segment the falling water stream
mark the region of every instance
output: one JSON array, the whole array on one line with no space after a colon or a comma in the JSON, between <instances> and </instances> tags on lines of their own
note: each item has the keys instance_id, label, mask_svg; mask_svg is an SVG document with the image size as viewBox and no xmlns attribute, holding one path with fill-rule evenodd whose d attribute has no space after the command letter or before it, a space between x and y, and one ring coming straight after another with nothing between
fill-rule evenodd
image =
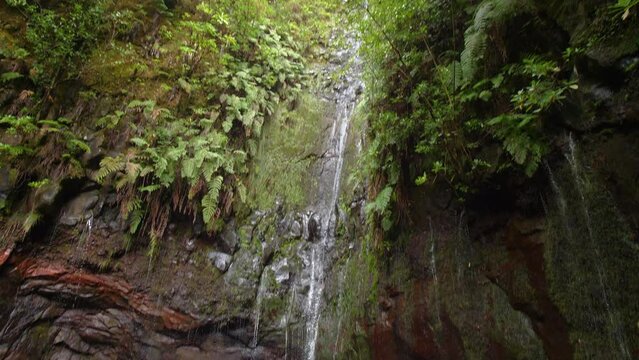
<instances>
[{"instance_id":1,"label":"falling water stream","mask_svg":"<svg viewBox=\"0 0 639 360\"><path fill-rule=\"evenodd\" d=\"M251 348L256 348L259 342L259 331L261 312L262 303L266 289L267 273L265 269L261 275L257 292L256 296L256 300L254 310L254 317L253 321L254 325L254 329L253 338L249 344Z\"/></svg>"},{"instance_id":2,"label":"falling water stream","mask_svg":"<svg viewBox=\"0 0 639 360\"><path fill-rule=\"evenodd\" d=\"M436 324L437 326L441 326L440 308L439 299L439 285L437 273L436 248L436 239L434 235L433 227L432 222L432 218L429 217L430 239L431 244L430 251L430 266L431 274L433 279L434 297L434 304L437 323Z\"/></svg>"},{"instance_id":3,"label":"falling water stream","mask_svg":"<svg viewBox=\"0 0 639 360\"><path fill-rule=\"evenodd\" d=\"M313 209L314 213L318 215L320 220L320 232L318 241L312 244L308 255L310 267L308 295L304 312L306 319L305 353L307 359L311 360L315 359L319 325L321 316L322 297L324 289L324 281L329 259L329 253L333 247L335 238L335 231L338 215L336 210L340 189L345 150L347 142L350 119L357 102L359 91L362 87L361 76L361 63L357 54L360 44L351 36L349 40L350 47L335 55L341 59L341 64L348 67L340 79L340 84L335 85L333 94L336 104L336 110L329 135L325 143L327 147L326 156L319 177L319 199Z\"/></svg>"},{"instance_id":4,"label":"falling water stream","mask_svg":"<svg viewBox=\"0 0 639 360\"><path fill-rule=\"evenodd\" d=\"M622 325L615 315L615 307L609 295L610 291L608 284L605 268L601 262L603 258L595 235L590 213L589 205L586 198L587 182L585 171L582 167L578 159L578 154L577 145L572 136L568 136L568 150L564 154L568 164L574 187L587 232L588 239L591 250L594 254L594 260L592 264L596 274L596 279L600 294L600 299L604 305L611 331L609 333L612 342L618 345L620 353L620 358L629 359L631 358L628 348L625 334ZM560 186L550 166L546 163L545 165L548 173L550 182L555 195L563 229L569 241L575 243L582 240L576 239L569 219L568 202L566 198L565 192ZM592 308L589 304L589 312L593 312Z\"/></svg>"},{"instance_id":5,"label":"falling water stream","mask_svg":"<svg viewBox=\"0 0 639 360\"><path fill-rule=\"evenodd\" d=\"M612 331L610 335L613 341L617 343L624 358L630 359L631 357L626 344L625 335L622 327L618 322L613 312L613 305L609 295L607 276L603 267L599 260L602 259L600 252L599 246L593 234L593 228L589 210L585 195L585 183L577 156L577 147L572 135L569 138L569 151L566 155L574 180L585 220L590 242L595 255L595 259L594 263L600 287L602 299L604 303Z\"/></svg>"}]
</instances>

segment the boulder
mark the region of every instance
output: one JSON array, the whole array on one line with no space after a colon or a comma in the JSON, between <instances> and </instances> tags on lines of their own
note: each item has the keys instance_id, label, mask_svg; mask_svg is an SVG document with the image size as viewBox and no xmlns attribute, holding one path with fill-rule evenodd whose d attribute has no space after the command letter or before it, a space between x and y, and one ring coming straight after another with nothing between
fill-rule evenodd
<instances>
[{"instance_id":1,"label":"boulder","mask_svg":"<svg viewBox=\"0 0 639 360\"><path fill-rule=\"evenodd\" d=\"M291 238L298 239L302 237L302 226L299 221L295 220L297 221L293 221L290 228L290 236Z\"/></svg>"},{"instance_id":2,"label":"boulder","mask_svg":"<svg viewBox=\"0 0 639 360\"><path fill-rule=\"evenodd\" d=\"M223 272L226 272L229 268L232 262L233 258L231 255L221 252L213 251L208 254L208 258L214 266Z\"/></svg>"},{"instance_id":3,"label":"boulder","mask_svg":"<svg viewBox=\"0 0 639 360\"><path fill-rule=\"evenodd\" d=\"M233 219L225 225L223 230L219 237L221 246L223 250L231 254L233 254L239 249L240 239L236 229L237 227L236 223L234 219Z\"/></svg>"},{"instance_id":4,"label":"boulder","mask_svg":"<svg viewBox=\"0 0 639 360\"><path fill-rule=\"evenodd\" d=\"M308 236L307 241L314 242L320 239L321 233L321 220L318 214L313 214L309 217L307 226L308 232Z\"/></svg>"},{"instance_id":5,"label":"boulder","mask_svg":"<svg viewBox=\"0 0 639 360\"><path fill-rule=\"evenodd\" d=\"M86 220L97 214L99 210L95 207L97 206L100 198L98 190L86 192L81 194L72 200L66 207L61 217L60 222L61 223L68 226L74 226L81 222Z\"/></svg>"},{"instance_id":6,"label":"boulder","mask_svg":"<svg viewBox=\"0 0 639 360\"><path fill-rule=\"evenodd\" d=\"M284 258L272 265L271 266L275 279L278 284L283 284L289 281L291 276L290 267L287 258Z\"/></svg>"}]
</instances>

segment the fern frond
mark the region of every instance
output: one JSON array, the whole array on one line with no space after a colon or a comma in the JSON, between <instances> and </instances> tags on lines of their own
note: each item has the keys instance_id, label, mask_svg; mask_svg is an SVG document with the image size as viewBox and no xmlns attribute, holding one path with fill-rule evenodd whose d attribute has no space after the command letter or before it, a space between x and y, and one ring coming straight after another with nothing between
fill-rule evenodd
<instances>
[{"instance_id":1,"label":"fern frond","mask_svg":"<svg viewBox=\"0 0 639 360\"><path fill-rule=\"evenodd\" d=\"M157 184L154 184L146 186L139 188L140 193L141 192L145 192L149 193L154 192L161 189L162 187L162 185Z\"/></svg>"},{"instance_id":2,"label":"fern frond","mask_svg":"<svg viewBox=\"0 0 639 360\"><path fill-rule=\"evenodd\" d=\"M377 196L374 201L366 205L366 213L374 213L381 214L385 212L387 208L390 203L393 192L393 188L389 186L383 189Z\"/></svg>"},{"instance_id":3,"label":"fern frond","mask_svg":"<svg viewBox=\"0 0 639 360\"><path fill-rule=\"evenodd\" d=\"M208 185L208 190L207 194L203 197L201 202L202 206L202 213L204 221L207 225L210 224L218 208L219 196L223 182L223 176L216 176Z\"/></svg>"},{"instance_id":4,"label":"fern frond","mask_svg":"<svg viewBox=\"0 0 639 360\"><path fill-rule=\"evenodd\" d=\"M25 234L29 232L41 219L43 217L39 213L35 211L30 211L26 216L22 224L22 228Z\"/></svg>"},{"instance_id":5,"label":"fern frond","mask_svg":"<svg viewBox=\"0 0 639 360\"><path fill-rule=\"evenodd\" d=\"M477 77L480 67L486 55L486 51L488 47L488 31L492 25L499 23L518 14L534 10L534 6L530 0L484 0L478 7L476 11L473 23L465 32L465 47L461 54L460 58L461 70L464 84L470 83Z\"/></svg>"},{"instance_id":6,"label":"fern frond","mask_svg":"<svg viewBox=\"0 0 639 360\"><path fill-rule=\"evenodd\" d=\"M238 194L242 203L246 203L247 197L247 191L246 187L242 181L238 178L238 179L235 186Z\"/></svg>"},{"instance_id":7,"label":"fern frond","mask_svg":"<svg viewBox=\"0 0 639 360\"><path fill-rule=\"evenodd\" d=\"M183 177L193 182L196 178L195 173L196 166L195 165L195 159L191 158L183 160L182 163L182 167L181 171L182 177Z\"/></svg>"},{"instance_id":8,"label":"fern frond","mask_svg":"<svg viewBox=\"0 0 639 360\"><path fill-rule=\"evenodd\" d=\"M149 257L149 270L150 270L154 261L156 260L159 253L159 239L157 235L152 232L150 235L150 240L147 252L147 256Z\"/></svg>"},{"instance_id":9,"label":"fern frond","mask_svg":"<svg viewBox=\"0 0 639 360\"><path fill-rule=\"evenodd\" d=\"M120 155L116 157L105 157L100 163L100 169L96 172L94 176L94 180L99 183L103 183L106 178L110 175L120 171L124 171L126 163L123 156Z\"/></svg>"},{"instance_id":10,"label":"fern frond","mask_svg":"<svg viewBox=\"0 0 639 360\"><path fill-rule=\"evenodd\" d=\"M149 146L149 143L144 139L138 137L130 139L130 142L139 147L145 147Z\"/></svg>"},{"instance_id":11,"label":"fern frond","mask_svg":"<svg viewBox=\"0 0 639 360\"><path fill-rule=\"evenodd\" d=\"M131 213L129 217L129 234L133 235L137 232L142 221L144 217L144 213L141 209L137 209Z\"/></svg>"},{"instance_id":12,"label":"fern frond","mask_svg":"<svg viewBox=\"0 0 639 360\"><path fill-rule=\"evenodd\" d=\"M79 139L69 139L67 142L67 148L71 151L72 151L77 148L78 149L80 149L83 153L87 153L89 154L91 153L91 149L89 145L85 142Z\"/></svg>"}]
</instances>

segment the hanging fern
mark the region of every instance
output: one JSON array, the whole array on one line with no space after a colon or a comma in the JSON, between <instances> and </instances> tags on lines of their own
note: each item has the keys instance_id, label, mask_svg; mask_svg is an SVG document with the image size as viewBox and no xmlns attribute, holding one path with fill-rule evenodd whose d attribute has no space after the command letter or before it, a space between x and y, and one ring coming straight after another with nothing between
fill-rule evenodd
<instances>
[{"instance_id":1,"label":"hanging fern","mask_svg":"<svg viewBox=\"0 0 639 360\"><path fill-rule=\"evenodd\" d=\"M375 200L366 205L366 209L367 213L371 214L373 213L382 214L386 211L389 204L390 204L393 193L393 188L389 186L383 189L377 196Z\"/></svg>"},{"instance_id":2,"label":"hanging fern","mask_svg":"<svg viewBox=\"0 0 639 360\"><path fill-rule=\"evenodd\" d=\"M461 54L460 61L464 85L474 81L479 74L480 66L484 61L486 56L486 52L489 47L488 41L489 39L488 31L492 26L521 13L533 11L534 7L530 0L484 0L478 7L472 25L465 31L465 47Z\"/></svg>"},{"instance_id":3,"label":"hanging fern","mask_svg":"<svg viewBox=\"0 0 639 360\"><path fill-rule=\"evenodd\" d=\"M207 194L203 197L201 202L202 206L202 211L204 222L208 225L210 224L218 208L218 204L219 196L223 182L223 176L218 176L210 182L208 186L209 188Z\"/></svg>"},{"instance_id":4,"label":"hanging fern","mask_svg":"<svg viewBox=\"0 0 639 360\"><path fill-rule=\"evenodd\" d=\"M99 183L103 183L107 177L119 171L123 171L125 169L126 163L123 156L121 155L114 157L106 157L101 160L99 169L94 176L94 180Z\"/></svg>"}]
</instances>

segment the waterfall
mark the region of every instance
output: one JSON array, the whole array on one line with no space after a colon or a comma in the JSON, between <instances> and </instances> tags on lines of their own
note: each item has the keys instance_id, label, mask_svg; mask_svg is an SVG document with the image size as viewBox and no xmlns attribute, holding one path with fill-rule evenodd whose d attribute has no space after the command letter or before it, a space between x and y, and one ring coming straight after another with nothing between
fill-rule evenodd
<instances>
[{"instance_id":1,"label":"waterfall","mask_svg":"<svg viewBox=\"0 0 639 360\"><path fill-rule=\"evenodd\" d=\"M289 347L289 341L290 321L291 319L293 306L295 299L296 292L294 286L291 292L291 297L289 301L288 307L286 315L285 342L285 353L284 360L289 360L289 353L288 355Z\"/></svg>"},{"instance_id":2,"label":"waterfall","mask_svg":"<svg viewBox=\"0 0 639 360\"><path fill-rule=\"evenodd\" d=\"M256 348L258 344L259 340L259 331L261 312L262 301L266 290L266 277L267 271L265 268L260 277L258 289L256 296L254 311L254 333L250 345L251 348Z\"/></svg>"},{"instance_id":3,"label":"waterfall","mask_svg":"<svg viewBox=\"0 0 639 360\"><path fill-rule=\"evenodd\" d=\"M601 261L605 261L598 242L594 226L591 217L591 209L587 197L589 186L587 172L580 163L577 145L571 134L568 138L568 147L564 154L568 167L568 181L572 183L570 188L562 188L550 166L545 164L552 190L555 195L559 218L566 240L572 247L585 241L593 256L591 263L597 288L600 294L600 300L605 309L606 318L611 330L607 334L610 338L611 344L616 344L619 349L619 358L628 359L632 358L629 352L623 325L615 314L615 305L611 297L605 267ZM585 239L578 236L579 229L573 227L572 218L581 217L585 228ZM569 212L569 199L565 196L571 192L574 196L578 211L574 213ZM581 269L581 267L573 271L568 266L564 271L575 274L567 275L570 279L580 273L587 272L586 269ZM553 257L557 263L561 263L560 254L560 246L556 246ZM593 303L586 303L589 312L594 314Z\"/></svg>"},{"instance_id":4,"label":"waterfall","mask_svg":"<svg viewBox=\"0 0 639 360\"><path fill-rule=\"evenodd\" d=\"M613 304L608 294L609 290L607 284L607 276L600 262L602 258L598 244L593 234L593 229L590 214L585 196L585 180L582 175L583 172L577 159L577 146L571 134L568 138L569 146L569 152L565 154L567 160L570 167L573 178L579 198L585 220L590 242L596 258L594 265L596 270L601 292L603 302L604 302L612 331L610 335L613 341L617 343L624 358L630 359L631 357L626 342L623 330L623 326L619 324L613 312Z\"/></svg>"},{"instance_id":5,"label":"waterfall","mask_svg":"<svg viewBox=\"0 0 639 360\"><path fill-rule=\"evenodd\" d=\"M84 246L88 243L91 237L93 229L94 218L93 213L91 210L89 216L86 220L85 224L79 238L79 245L83 247Z\"/></svg>"},{"instance_id":6,"label":"waterfall","mask_svg":"<svg viewBox=\"0 0 639 360\"><path fill-rule=\"evenodd\" d=\"M308 360L314 360L316 356L316 349L318 338L324 285L325 273L329 266L330 252L334 246L336 225L338 214L336 210L340 190L345 150L348 138L348 131L352 114L357 102L359 90L362 86L361 78L361 62L357 54L360 45L352 35L349 39L350 48L336 55L340 57L347 55L350 61L340 61L341 65L349 67L345 75L341 77L341 84L334 87L335 91L333 95L336 103L336 110L331 129L325 142L327 147L326 158L319 179L319 199L314 207L314 213L318 215L320 219L319 240L311 245L310 252L307 256L310 269L309 278L310 282L306 306L304 310L306 321L305 353Z\"/></svg>"}]
</instances>

